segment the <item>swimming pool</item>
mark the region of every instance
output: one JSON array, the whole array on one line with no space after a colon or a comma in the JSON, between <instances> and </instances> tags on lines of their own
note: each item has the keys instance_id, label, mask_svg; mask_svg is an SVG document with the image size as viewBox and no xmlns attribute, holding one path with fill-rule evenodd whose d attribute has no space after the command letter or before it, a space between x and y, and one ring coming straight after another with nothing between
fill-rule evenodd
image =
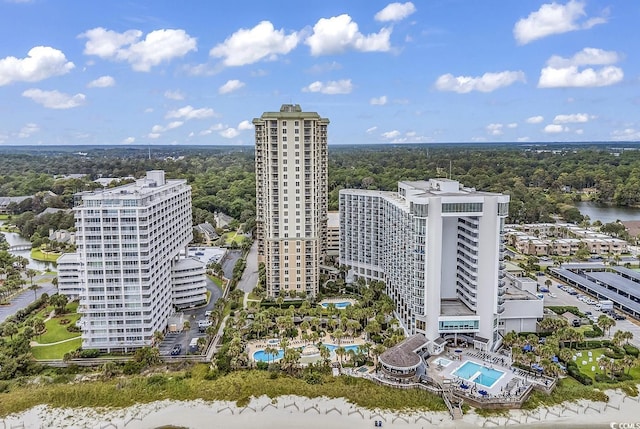
<instances>
[{"instance_id":1,"label":"swimming pool","mask_svg":"<svg viewBox=\"0 0 640 429\"><path fill-rule=\"evenodd\" d=\"M321 304L322 307L327 308L328 308L329 304L333 304L337 309L343 309L353 304L349 301L344 301L342 302L332 302L330 303L326 302Z\"/></svg>"},{"instance_id":2,"label":"swimming pool","mask_svg":"<svg viewBox=\"0 0 640 429\"><path fill-rule=\"evenodd\" d=\"M255 361L264 362L275 362L283 358L284 352L282 349L278 348L275 354L268 354L263 350L259 350L253 353L252 357ZM331 344L323 344L331 351L332 357L335 356L335 351L339 346ZM342 346L347 352L350 350L357 351L358 347L357 345L348 345Z\"/></svg>"},{"instance_id":3,"label":"swimming pool","mask_svg":"<svg viewBox=\"0 0 640 429\"><path fill-rule=\"evenodd\" d=\"M489 388L493 386L498 379L504 375L505 372L483 366L471 361L467 361L452 373L454 375L471 382L477 383Z\"/></svg>"},{"instance_id":4,"label":"swimming pool","mask_svg":"<svg viewBox=\"0 0 640 429\"><path fill-rule=\"evenodd\" d=\"M448 359L440 357L434 360L434 364L446 367L452 363L452 361Z\"/></svg>"}]
</instances>

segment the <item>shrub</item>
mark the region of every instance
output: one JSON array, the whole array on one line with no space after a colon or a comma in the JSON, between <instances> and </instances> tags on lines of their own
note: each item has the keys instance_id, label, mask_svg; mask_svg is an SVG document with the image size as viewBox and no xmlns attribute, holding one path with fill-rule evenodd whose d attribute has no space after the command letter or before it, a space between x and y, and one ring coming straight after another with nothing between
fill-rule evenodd
<instances>
[{"instance_id":1,"label":"shrub","mask_svg":"<svg viewBox=\"0 0 640 429\"><path fill-rule=\"evenodd\" d=\"M0 381L0 393L5 393L9 392L10 388L10 383L7 381Z\"/></svg>"},{"instance_id":2,"label":"shrub","mask_svg":"<svg viewBox=\"0 0 640 429\"><path fill-rule=\"evenodd\" d=\"M167 383L167 379L164 375L156 374L155 375L151 375L147 380L147 384L151 386L152 385L163 385Z\"/></svg>"},{"instance_id":3,"label":"shrub","mask_svg":"<svg viewBox=\"0 0 640 429\"><path fill-rule=\"evenodd\" d=\"M636 347L633 345L629 344L625 344L624 346L623 344L623 350L624 350L626 354L636 357L638 357L640 353L640 350Z\"/></svg>"},{"instance_id":4,"label":"shrub","mask_svg":"<svg viewBox=\"0 0 640 429\"><path fill-rule=\"evenodd\" d=\"M562 314L566 312L569 312L574 314L575 315L580 317L584 317L584 315L577 307L573 306L548 306L549 309L557 314Z\"/></svg>"},{"instance_id":5,"label":"shrub","mask_svg":"<svg viewBox=\"0 0 640 429\"><path fill-rule=\"evenodd\" d=\"M95 358L99 357L100 353L100 351L96 349L83 349L78 352L78 357L81 358Z\"/></svg>"},{"instance_id":6,"label":"shrub","mask_svg":"<svg viewBox=\"0 0 640 429\"><path fill-rule=\"evenodd\" d=\"M144 365L142 362L128 361L124 364L123 370L123 374L128 375L132 375L139 374L144 367Z\"/></svg>"},{"instance_id":7,"label":"shrub","mask_svg":"<svg viewBox=\"0 0 640 429\"><path fill-rule=\"evenodd\" d=\"M218 370L216 369L211 369L204 375L204 379L207 380L216 380L219 376L220 374Z\"/></svg>"},{"instance_id":8,"label":"shrub","mask_svg":"<svg viewBox=\"0 0 640 429\"><path fill-rule=\"evenodd\" d=\"M308 372L304 377L305 382L312 385L321 384L322 384L323 380L323 378L321 374L313 372Z\"/></svg>"},{"instance_id":9,"label":"shrub","mask_svg":"<svg viewBox=\"0 0 640 429\"><path fill-rule=\"evenodd\" d=\"M256 368L259 370L267 370L269 365L267 362L260 361L256 363Z\"/></svg>"},{"instance_id":10,"label":"shrub","mask_svg":"<svg viewBox=\"0 0 640 429\"><path fill-rule=\"evenodd\" d=\"M613 359L620 359L624 357L625 353L623 349L613 346L611 346L611 347L604 350L603 355Z\"/></svg>"},{"instance_id":11,"label":"shrub","mask_svg":"<svg viewBox=\"0 0 640 429\"><path fill-rule=\"evenodd\" d=\"M73 333L77 333L81 332L81 328L75 325L68 325L66 329L67 331Z\"/></svg>"},{"instance_id":12,"label":"shrub","mask_svg":"<svg viewBox=\"0 0 640 429\"><path fill-rule=\"evenodd\" d=\"M576 363L572 361L567 363L567 371L568 375L572 377L582 384L585 385L589 385L593 384L593 380L587 375L581 372L578 367Z\"/></svg>"}]
</instances>

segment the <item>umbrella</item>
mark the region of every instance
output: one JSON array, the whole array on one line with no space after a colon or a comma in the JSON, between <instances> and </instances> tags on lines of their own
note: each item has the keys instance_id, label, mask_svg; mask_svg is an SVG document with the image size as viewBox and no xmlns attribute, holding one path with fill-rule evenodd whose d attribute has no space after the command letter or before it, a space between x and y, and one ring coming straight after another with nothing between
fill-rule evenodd
<instances>
[{"instance_id":1,"label":"umbrella","mask_svg":"<svg viewBox=\"0 0 640 429\"><path fill-rule=\"evenodd\" d=\"M463 383L459 386L464 389L468 389L469 387L469 385L467 385Z\"/></svg>"},{"instance_id":2,"label":"umbrella","mask_svg":"<svg viewBox=\"0 0 640 429\"><path fill-rule=\"evenodd\" d=\"M553 356L551 359L552 362L557 363L559 362L559 360L557 356Z\"/></svg>"},{"instance_id":3,"label":"umbrella","mask_svg":"<svg viewBox=\"0 0 640 429\"><path fill-rule=\"evenodd\" d=\"M483 396L485 396L489 393L485 390L480 390L477 392Z\"/></svg>"},{"instance_id":4,"label":"umbrella","mask_svg":"<svg viewBox=\"0 0 640 429\"><path fill-rule=\"evenodd\" d=\"M525 344L527 345L523 346L523 351L528 352L533 350L533 347L529 344Z\"/></svg>"}]
</instances>

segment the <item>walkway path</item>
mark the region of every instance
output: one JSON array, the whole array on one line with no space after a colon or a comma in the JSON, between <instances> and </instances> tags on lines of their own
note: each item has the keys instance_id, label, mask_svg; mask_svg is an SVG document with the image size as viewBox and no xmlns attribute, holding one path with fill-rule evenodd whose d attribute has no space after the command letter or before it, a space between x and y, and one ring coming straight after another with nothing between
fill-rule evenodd
<instances>
[{"instance_id":1,"label":"walkway path","mask_svg":"<svg viewBox=\"0 0 640 429\"><path fill-rule=\"evenodd\" d=\"M246 266L241 278L237 284L237 288L247 293L252 291L257 284L258 280L258 272L257 249L257 239L252 245L246 257Z\"/></svg>"},{"instance_id":2,"label":"walkway path","mask_svg":"<svg viewBox=\"0 0 640 429\"><path fill-rule=\"evenodd\" d=\"M31 347L42 347L47 346L56 345L67 342L72 341L76 339L81 338L81 335L78 335L78 336L59 341L51 343L46 343L42 344L35 341L31 341L30 344Z\"/></svg>"}]
</instances>

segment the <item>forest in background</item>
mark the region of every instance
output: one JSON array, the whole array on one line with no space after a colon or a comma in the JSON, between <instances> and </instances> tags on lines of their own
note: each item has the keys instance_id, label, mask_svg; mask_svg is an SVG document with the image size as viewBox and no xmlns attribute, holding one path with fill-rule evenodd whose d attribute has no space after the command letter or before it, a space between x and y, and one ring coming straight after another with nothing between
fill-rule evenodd
<instances>
[{"instance_id":1,"label":"forest in background","mask_svg":"<svg viewBox=\"0 0 640 429\"><path fill-rule=\"evenodd\" d=\"M582 198L580 191L588 187L592 201L620 206L640 206L640 151L613 149L606 145L541 147L508 145L378 145L374 146L329 146L329 210L337 210L339 189L356 188L395 191L400 180L421 180L437 177L450 177L478 190L507 193L512 197L508 221L512 223L553 221L553 216L558 215L568 221L579 222L583 218L573 204ZM17 213L30 211L36 214L48 207L72 208L74 193L99 187L93 180L99 177L142 177L147 170L162 169L168 178L185 178L192 187L194 222L199 223L210 218L212 212L223 211L251 227L255 220L255 193L254 152L252 147L152 147L150 160L148 147L119 147L18 148L2 147L0 159L0 196L37 195L34 200L16 205ZM87 174L82 178L59 178L70 174ZM56 196L46 195L46 191L54 192Z\"/></svg>"}]
</instances>

